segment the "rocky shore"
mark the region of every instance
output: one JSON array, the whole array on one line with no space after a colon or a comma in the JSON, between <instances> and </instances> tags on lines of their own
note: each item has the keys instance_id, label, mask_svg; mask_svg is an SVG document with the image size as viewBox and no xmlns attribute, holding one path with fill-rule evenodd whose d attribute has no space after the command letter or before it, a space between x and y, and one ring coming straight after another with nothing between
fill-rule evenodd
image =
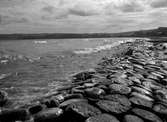
<instances>
[{"instance_id":1,"label":"rocky shore","mask_svg":"<svg viewBox=\"0 0 167 122\"><path fill-rule=\"evenodd\" d=\"M104 57L97 65L94 69L73 74L70 78L71 84L61 88L57 89L56 92L45 95L41 98L32 101L31 103L20 106L13 109L6 107L9 101L8 98L7 93L3 91L0 91L0 122L135 122L167 122L167 53L167 48L165 44L159 43L148 42L144 40L137 40L134 42L127 42L118 46L118 50L121 46L123 50L118 51L115 54L108 57Z\"/></svg>"}]
</instances>

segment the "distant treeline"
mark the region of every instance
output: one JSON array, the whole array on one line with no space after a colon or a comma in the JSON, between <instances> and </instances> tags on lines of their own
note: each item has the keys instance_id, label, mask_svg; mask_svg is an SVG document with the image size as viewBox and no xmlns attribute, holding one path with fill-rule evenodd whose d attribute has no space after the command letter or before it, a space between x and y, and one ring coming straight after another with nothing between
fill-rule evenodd
<instances>
[{"instance_id":1,"label":"distant treeline","mask_svg":"<svg viewBox=\"0 0 167 122\"><path fill-rule=\"evenodd\" d=\"M167 37L167 27L159 27L158 29L146 30L135 31L119 33L86 33L82 34L70 33L48 33L32 34L0 34L0 40L14 40L31 39L59 39L76 38L100 38L117 37Z\"/></svg>"}]
</instances>

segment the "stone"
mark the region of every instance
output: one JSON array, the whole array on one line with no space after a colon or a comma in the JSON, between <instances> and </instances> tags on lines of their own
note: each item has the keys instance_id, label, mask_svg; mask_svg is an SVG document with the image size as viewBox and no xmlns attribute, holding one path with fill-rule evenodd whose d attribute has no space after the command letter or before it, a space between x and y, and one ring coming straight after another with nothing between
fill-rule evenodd
<instances>
[{"instance_id":1,"label":"stone","mask_svg":"<svg viewBox=\"0 0 167 122\"><path fill-rule=\"evenodd\" d=\"M152 96L152 93L150 92L151 91L143 88L144 87L132 86L133 91L136 92L137 92L144 95L148 95Z\"/></svg>"},{"instance_id":2,"label":"stone","mask_svg":"<svg viewBox=\"0 0 167 122\"><path fill-rule=\"evenodd\" d=\"M8 94L4 91L0 91L0 107L2 107L7 103L8 99Z\"/></svg>"},{"instance_id":3,"label":"stone","mask_svg":"<svg viewBox=\"0 0 167 122\"><path fill-rule=\"evenodd\" d=\"M60 104L60 107L63 108L64 108L73 103L78 102L84 102L88 103L88 100L86 99L71 99L67 100Z\"/></svg>"},{"instance_id":4,"label":"stone","mask_svg":"<svg viewBox=\"0 0 167 122\"><path fill-rule=\"evenodd\" d=\"M143 109L135 108L131 110L133 111L132 112L138 116L146 120L146 121L157 122L162 122L162 121L158 116L151 112Z\"/></svg>"},{"instance_id":5,"label":"stone","mask_svg":"<svg viewBox=\"0 0 167 122\"><path fill-rule=\"evenodd\" d=\"M107 114L101 114L96 116L90 117L84 122L119 122L119 120L114 116Z\"/></svg>"},{"instance_id":6,"label":"stone","mask_svg":"<svg viewBox=\"0 0 167 122\"><path fill-rule=\"evenodd\" d=\"M153 103L152 102L145 99L144 99L137 97L132 97L129 99L132 104L135 105L145 107L152 108Z\"/></svg>"},{"instance_id":7,"label":"stone","mask_svg":"<svg viewBox=\"0 0 167 122\"><path fill-rule=\"evenodd\" d=\"M163 102L167 103L167 89L160 89L162 90L157 90L155 91L155 95L156 99L162 102Z\"/></svg>"},{"instance_id":8,"label":"stone","mask_svg":"<svg viewBox=\"0 0 167 122\"><path fill-rule=\"evenodd\" d=\"M71 114L75 116L77 116L77 118L85 119L89 117L94 116L101 114L101 111L97 108L85 102L75 102L67 106L66 111Z\"/></svg>"},{"instance_id":9,"label":"stone","mask_svg":"<svg viewBox=\"0 0 167 122\"><path fill-rule=\"evenodd\" d=\"M94 71L90 72L92 71L83 71L81 72L80 72L76 74L75 74L72 76L74 81L76 82L79 81L84 81L92 78L94 73L96 73Z\"/></svg>"},{"instance_id":10,"label":"stone","mask_svg":"<svg viewBox=\"0 0 167 122\"><path fill-rule=\"evenodd\" d=\"M140 118L134 115L125 115L123 119L123 122L143 122L145 121Z\"/></svg>"},{"instance_id":11,"label":"stone","mask_svg":"<svg viewBox=\"0 0 167 122\"><path fill-rule=\"evenodd\" d=\"M0 113L0 121L3 122L8 122L19 121L23 121L27 120L29 116L28 117L28 112L24 109L9 109L7 110L2 110Z\"/></svg>"},{"instance_id":12,"label":"stone","mask_svg":"<svg viewBox=\"0 0 167 122\"><path fill-rule=\"evenodd\" d=\"M144 99L148 101L153 101L155 100L150 97L146 95L141 94L136 92L132 92L131 95L131 96L138 97L142 99Z\"/></svg>"},{"instance_id":13,"label":"stone","mask_svg":"<svg viewBox=\"0 0 167 122\"><path fill-rule=\"evenodd\" d=\"M97 106L102 110L105 112L110 113L119 114L127 112L127 111L132 107L128 105L123 105L119 102L107 100L99 100L101 101L97 102Z\"/></svg>"},{"instance_id":14,"label":"stone","mask_svg":"<svg viewBox=\"0 0 167 122\"><path fill-rule=\"evenodd\" d=\"M126 106L130 108L131 104L131 103L125 95L115 94L111 94L113 95L107 95L103 98L106 100L108 100L120 103L121 105Z\"/></svg>"},{"instance_id":15,"label":"stone","mask_svg":"<svg viewBox=\"0 0 167 122\"><path fill-rule=\"evenodd\" d=\"M110 90L111 95L112 94L116 93L123 94L127 95L128 94L131 92L131 88L127 86L119 84L112 84L109 86Z\"/></svg>"},{"instance_id":16,"label":"stone","mask_svg":"<svg viewBox=\"0 0 167 122\"><path fill-rule=\"evenodd\" d=\"M47 109L41 112L34 116L34 122L56 122L54 121L58 122L61 122L61 117L63 113L63 110L59 108L49 108L51 109Z\"/></svg>"},{"instance_id":17,"label":"stone","mask_svg":"<svg viewBox=\"0 0 167 122\"><path fill-rule=\"evenodd\" d=\"M141 84L141 83L140 79L137 78L133 76L132 77L128 77L128 79L134 82L134 84Z\"/></svg>"},{"instance_id":18,"label":"stone","mask_svg":"<svg viewBox=\"0 0 167 122\"><path fill-rule=\"evenodd\" d=\"M165 105L160 104L156 104L153 106L153 110L158 113L165 115L167 115L167 106Z\"/></svg>"},{"instance_id":19,"label":"stone","mask_svg":"<svg viewBox=\"0 0 167 122\"><path fill-rule=\"evenodd\" d=\"M105 95L105 91L102 89L95 87L93 88L85 89L85 95L90 98L97 99L102 98L103 95Z\"/></svg>"},{"instance_id":20,"label":"stone","mask_svg":"<svg viewBox=\"0 0 167 122\"><path fill-rule=\"evenodd\" d=\"M31 114L35 114L43 110L44 107L42 105L38 104L36 105L34 105L28 108L29 113Z\"/></svg>"}]
</instances>

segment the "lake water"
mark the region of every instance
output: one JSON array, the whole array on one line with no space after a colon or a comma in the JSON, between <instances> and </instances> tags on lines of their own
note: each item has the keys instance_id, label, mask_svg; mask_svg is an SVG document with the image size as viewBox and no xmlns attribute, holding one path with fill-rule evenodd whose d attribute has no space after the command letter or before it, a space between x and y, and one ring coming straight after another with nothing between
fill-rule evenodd
<instances>
[{"instance_id":1,"label":"lake water","mask_svg":"<svg viewBox=\"0 0 167 122\"><path fill-rule=\"evenodd\" d=\"M53 92L57 88L61 86L65 83L69 76L69 75L78 71L83 70L90 68L94 66L94 60L99 58L97 54L98 53L104 50L109 49L123 41L127 40L131 41L135 39L123 38L99 38L97 39L63 39L41 40L20 40L0 41L0 89L8 92L10 99L17 104L20 103L24 103L37 97L39 97L49 92ZM93 55L94 52L97 55Z\"/></svg>"}]
</instances>

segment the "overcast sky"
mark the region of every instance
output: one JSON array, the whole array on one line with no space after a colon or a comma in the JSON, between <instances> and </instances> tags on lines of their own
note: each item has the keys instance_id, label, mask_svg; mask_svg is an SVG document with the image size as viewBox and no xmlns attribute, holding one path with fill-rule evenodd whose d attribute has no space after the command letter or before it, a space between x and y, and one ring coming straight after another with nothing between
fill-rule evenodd
<instances>
[{"instance_id":1,"label":"overcast sky","mask_svg":"<svg viewBox=\"0 0 167 122\"><path fill-rule=\"evenodd\" d=\"M154 28L161 26L167 26L167 0L0 0L0 33L30 33L53 32L68 32L73 33L102 32L117 32L134 30Z\"/></svg>"}]
</instances>

